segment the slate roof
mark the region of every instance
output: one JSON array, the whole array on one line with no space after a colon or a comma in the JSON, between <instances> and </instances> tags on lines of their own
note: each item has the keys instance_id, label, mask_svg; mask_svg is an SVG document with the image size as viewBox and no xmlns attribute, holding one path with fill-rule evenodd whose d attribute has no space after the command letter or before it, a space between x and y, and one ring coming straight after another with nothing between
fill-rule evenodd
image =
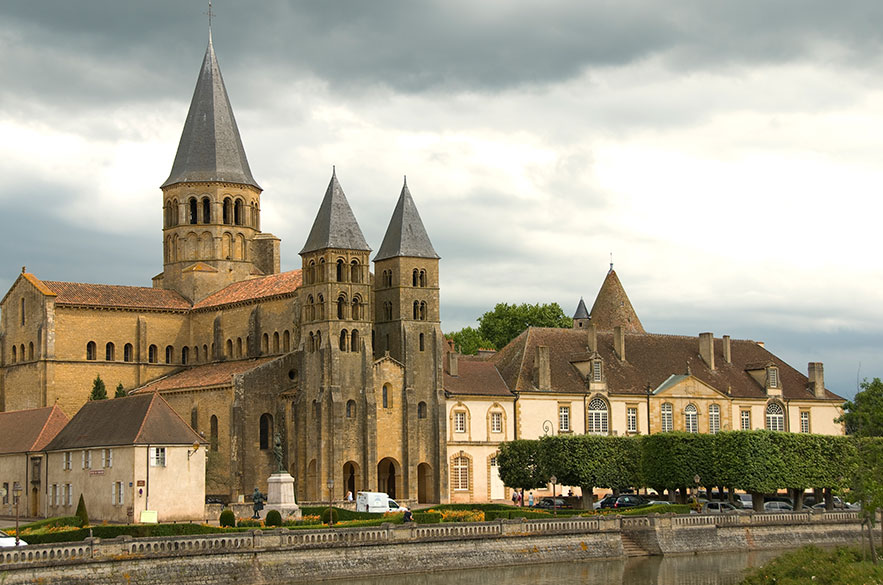
<instances>
[{"instance_id":1,"label":"slate roof","mask_svg":"<svg viewBox=\"0 0 883 585\"><path fill-rule=\"evenodd\" d=\"M275 296L294 293L302 282L302 271L298 269L276 274L249 279L231 284L204 299L193 306L194 309L202 309L240 302L263 299Z\"/></svg>"},{"instance_id":2,"label":"slate roof","mask_svg":"<svg viewBox=\"0 0 883 585\"><path fill-rule=\"evenodd\" d=\"M791 400L816 400L807 377L752 340L731 340L731 363L725 363L723 356L723 341L719 338L714 340L715 370L710 370L700 356L698 337L654 334L626 334L625 339L626 361L620 361L613 350L613 333L599 333L597 351L602 360L609 393L645 395L648 387L655 390L673 375L687 374L687 369L696 378L723 393L738 398L766 398L765 389L746 371L750 365L761 362L778 365L784 398ZM550 347L551 387L556 391L571 393L586 392L586 382L571 361L588 356L588 336L583 329L533 328L528 329L490 359L500 373L508 388L513 391L539 391L533 386L536 346L543 345ZM826 400L844 400L840 396L826 390Z\"/></svg>"},{"instance_id":3,"label":"slate roof","mask_svg":"<svg viewBox=\"0 0 883 585\"><path fill-rule=\"evenodd\" d=\"M51 281L42 281L56 296L56 305L69 305L124 308L133 309L153 309L184 310L189 309L191 305L184 297L173 291L147 287L141 287L114 285Z\"/></svg>"},{"instance_id":4,"label":"slate roof","mask_svg":"<svg viewBox=\"0 0 883 585\"><path fill-rule=\"evenodd\" d=\"M87 402L46 447L46 451L52 451L111 446L142 445L190 445L201 440L200 436L177 414L158 393L149 393L133 396Z\"/></svg>"},{"instance_id":5,"label":"slate roof","mask_svg":"<svg viewBox=\"0 0 883 585\"><path fill-rule=\"evenodd\" d=\"M382 242L374 261L398 257L439 258L432 245L424 226L405 180L403 187Z\"/></svg>"},{"instance_id":6,"label":"slate roof","mask_svg":"<svg viewBox=\"0 0 883 585\"><path fill-rule=\"evenodd\" d=\"M583 298L581 297L576 310L574 314L573 319L589 319L590 317L586 306Z\"/></svg>"},{"instance_id":7,"label":"slate roof","mask_svg":"<svg viewBox=\"0 0 883 585\"><path fill-rule=\"evenodd\" d=\"M162 187L184 182L204 182L215 181L248 185L260 189L251 172L210 37L170 175Z\"/></svg>"},{"instance_id":8,"label":"slate roof","mask_svg":"<svg viewBox=\"0 0 883 585\"><path fill-rule=\"evenodd\" d=\"M151 382L135 391L134 395L174 390L213 387L232 384L233 376L248 371L276 358L272 357L261 358L237 361L219 362L194 367Z\"/></svg>"},{"instance_id":9,"label":"slate roof","mask_svg":"<svg viewBox=\"0 0 883 585\"><path fill-rule=\"evenodd\" d=\"M348 249L370 251L371 249L368 245L336 176L336 169L332 176L306 242L299 254L303 254L328 248Z\"/></svg>"},{"instance_id":10,"label":"slate roof","mask_svg":"<svg viewBox=\"0 0 883 585\"><path fill-rule=\"evenodd\" d=\"M443 382L445 391L452 395L489 396L513 397L493 363L469 356L458 356L458 376L451 376L448 372L447 361L449 357L446 352L445 359L444 378Z\"/></svg>"},{"instance_id":11,"label":"slate roof","mask_svg":"<svg viewBox=\"0 0 883 585\"><path fill-rule=\"evenodd\" d=\"M7 412L0 412L0 454L23 453L41 451L64 427L68 422L68 418L56 404L51 407Z\"/></svg>"},{"instance_id":12,"label":"slate roof","mask_svg":"<svg viewBox=\"0 0 883 585\"><path fill-rule=\"evenodd\" d=\"M592 322L598 331L611 331L617 326L622 326L626 332L635 333L645 333L644 329L615 271L611 267L606 276L593 305L590 316Z\"/></svg>"}]
</instances>

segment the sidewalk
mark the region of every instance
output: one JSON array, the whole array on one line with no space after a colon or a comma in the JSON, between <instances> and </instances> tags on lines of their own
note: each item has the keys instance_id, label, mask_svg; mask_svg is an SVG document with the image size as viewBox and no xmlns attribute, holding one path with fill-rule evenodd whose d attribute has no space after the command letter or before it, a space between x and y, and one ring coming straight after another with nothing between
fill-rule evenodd
<instances>
[{"instance_id":1,"label":"sidewalk","mask_svg":"<svg viewBox=\"0 0 883 585\"><path fill-rule=\"evenodd\" d=\"M15 516L0 515L0 530L7 528L15 528ZM35 518L20 516L19 519L19 524L24 525L39 520L39 518Z\"/></svg>"}]
</instances>

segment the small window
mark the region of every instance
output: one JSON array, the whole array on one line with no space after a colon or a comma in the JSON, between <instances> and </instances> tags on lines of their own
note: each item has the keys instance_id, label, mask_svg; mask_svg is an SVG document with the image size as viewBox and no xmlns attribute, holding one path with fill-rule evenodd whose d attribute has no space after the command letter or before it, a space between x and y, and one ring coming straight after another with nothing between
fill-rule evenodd
<instances>
[{"instance_id":1,"label":"small window","mask_svg":"<svg viewBox=\"0 0 883 585\"><path fill-rule=\"evenodd\" d=\"M197 201L194 197L189 200L189 224L197 224L197 212L198 206Z\"/></svg>"},{"instance_id":2,"label":"small window","mask_svg":"<svg viewBox=\"0 0 883 585\"><path fill-rule=\"evenodd\" d=\"M811 433L810 422L810 415L809 411L800 411L800 433Z\"/></svg>"},{"instance_id":3,"label":"small window","mask_svg":"<svg viewBox=\"0 0 883 585\"><path fill-rule=\"evenodd\" d=\"M91 469L91 450L86 449L82 451L82 469Z\"/></svg>"},{"instance_id":4,"label":"small window","mask_svg":"<svg viewBox=\"0 0 883 585\"><path fill-rule=\"evenodd\" d=\"M342 259L338 259L336 265L336 282L343 282L345 279L345 264Z\"/></svg>"},{"instance_id":5,"label":"small window","mask_svg":"<svg viewBox=\"0 0 883 585\"><path fill-rule=\"evenodd\" d=\"M106 344L106 361L114 361L115 357L115 348L114 344L110 342Z\"/></svg>"},{"instance_id":6,"label":"small window","mask_svg":"<svg viewBox=\"0 0 883 585\"><path fill-rule=\"evenodd\" d=\"M609 423L607 403L600 398L595 398L590 401L588 409L588 434L607 435L609 431Z\"/></svg>"},{"instance_id":7,"label":"small window","mask_svg":"<svg viewBox=\"0 0 883 585\"><path fill-rule=\"evenodd\" d=\"M64 452L63 467L64 470L72 470L72 451L68 451Z\"/></svg>"},{"instance_id":8,"label":"small window","mask_svg":"<svg viewBox=\"0 0 883 585\"><path fill-rule=\"evenodd\" d=\"M344 295L340 295L337 302L337 319L345 319L345 311L347 304L347 300Z\"/></svg>"},{"instance_id":9,"label":"small window","mask_svg":"<svg viewBox=\"0 0 883 585\"><path fill-rule=\"evenodd\" d=\"M13 345L12 348L12 363L16 363L17 359L17 346Z\"/></svg>"},{"instance_id":10,"label":"small window","mask_svg":"<svg viewBox=\"0 0 883 585\"><path fill-rule=\"evenodd\" d=\"M361 305L360 301L362 300L357 296L353 298L351 310L351 315L352 320L359 320L361 315Z\"/></svg>"},{"instance_id":11,"label":"small window","mask_svg":"<svg viewBox=\"0 0 883 585\"><path fill-rule=\"evenodd\" d=\"M418 403L417 412L418 419L426 419L427 415L427 407L426 402L422 401Z\"/></svg>"},{"instance_id":12,"label":"small window","mask_svg":"<svg viewBox=\"0 0 883 585\"><path fill-rule=\"evenodd\" d=\"M713 404L709 406L708 414L709 418L709 433L714 434L718 433L720 430L720 408L717 404Z\"/></svg>"},{"instance_id":13,"label":"small window","mask_svg":"<svg viewBox=\"0 0 883 585\"><path fill-rule=\"evenodd\" d=\"M778 372L778 368L774 367L768 367L768 380L769 388L778 388L779 386Z\"/></svg>"},{"instance_id":14,"label":"small window","mask_svg":"<svg viewBox=\"0 0 883 585\"><path fill-rule=\"evenodd\" d=\"M491 415L491 433L501 433L503 429L502 428L503 417L502 413L498 412L492 412Z\"/></svg>"},{"instance_id":15,"label":"small window","mask_svg":"<svg viewBox=\"0 0 883 585\"><path fill-rule=\"evenodd\" d=\"M102 449L102 468L113 468L113 448L107 449Z\"/></svg>"},{"instance_id":16,"label":"small window","mask_svg":"<svg viewBox=\"0 0 883 585\"><path fill-rule=\"evenodd\" d=\"M272 415L265 413L260 416L259 427L260 434L259 441L261 450L268 450L272 448L273 438L273 422Z\"/></svg>"},{"instance_id":17,"label":"small window","mask_svg":"<svg viewBox=\"0 0 883 585\"><path fill-rule=\"evenodd\" d=\"M361 267L358 261L354 259L351 263L350 276L351 282L356 283L361 283Z\"/></svg>"},{"instance_id":18,"label":"small window","mask_svg":"<svg viewBox=\"0 0 883 585\"><path fill-rule=\"evenodd\" d=\"M218 451L218 419L216 415L212 415L210 419L210 450L214 452Z\"/></svg>"},{"instance_id":19,"label":"small window","mask_svg":"<svg viewBox=\"0 0 883 585\"><path fill-rule=\"evenodd\" d=\"M189 361L189 348L185 346L185 347L182 348L181 353L181 362L183 365L187 365Z\"/></svg>"},{"instance_id":20,"label":"small window","mask_svg":"<svg viewBox=\"0 0 883 585\"><path fill-rule=\"evenodd\" d=\"M348 348L348 333L345 329L340 332L339 341L339 350L342 352L346 352Z\"/></svg>"},{"instance_id":21,"label":"small window","mask_svg":"<svg viewBox=\"0 0 883 585\"><path fill-rule=\"evenodd\" d=\"M360 339L358 330L353 330L351 334L351 338L350 351L355 352L360 352Z\"/></svg>"},{"instance_id":22,"label":"small window","mask_svg":"<svg viewBox=\"0 0 883 585\"><path fill-rule=\"evenodd\" d=\"M767 430L774 431L784 431L784 410L780 404L774 402L769 404L766 409L766 424Z\"/></svg>"},{"instance_id":23,"label":"small window","mask_svg":"<svg viewBox=\"0 0 883 585\"><path fill-rule=\"evenodd\" d=\"M354 418L356 415L356 404L354 400L349 400L346 405L346 418Z\"/></svg>"},{"instance_id":24,"label":"small window","mask_svg":"<svg viewBox=\"0 0 883 585\"><path fill-rule=\"evenodd\" d=\"M198 430L198 411L197 407L192 407L190 415L190 427L194 430Z\"/></svg>"},{"instance_id":25,"label":"small window","mask_svg":"<svg viewBox=\"0 0 883 585\"><path fill-rule=\"evenodd\" d=\"M124 345L124 362L133 362L133 348L132 344L128 343Z\"/></svg>"},{"instance_id":26,"label":"small window","mask_svg":"<svg viewBox=\"0 0 883 585\"><path fill-rule=\"evenodd\" d=\"M173 346L170 345L166 347L165 352L165 362L166 364L170 364L173 362L174 352Z\"/></svg>"},{"instance_id":27,"label":"small window","mask_svg":"<svg viewBox=\"0 0 883 585\"><path fill-rule=\"evenodd\" d=\"M157 355L158 349L156 345L153 344L148 347L148 359L149 363L157 363L158 358Z\"/></svg>"},{"instance_id":28,"label":"small window","mask_svg":"<svg viewBox=\"0 0 883 585\"><path fill-rule=\"evenodd\" d=\"M418 320L419 316L419 302L415 300L413 303L413 318L414 320Z\"/></svg>"},{"instance_id":29,"label":"small window","mask_svg":"<svg viewBox=\"0 0 883 585\"><path fill-rule=\"evenodd\" d=\"M211 224L211 203L210 199L206 197L202 201L203 223L207 224Z\"/></svg>"},{"instance_id":30,"label":"small window","mask_svg":"<svg viewBox=\"0 0 883 585\"><path fill-rule=\"evenodd\" d=\"M269 353L269 333L263 333L261 340L261 353L265 354Z\"/></svg>"},{"instance_id":31,"label":"small window","mask_svg":"<svg viewBox=\"0 0 883 585\"><path fill-rule=\"evenodd\" d=\"M602 364L601 360L594 360L592 363L592 382L602 382Z\"/></svg>"},{"instance_id":32,"label":"small window","mask_svg":"<svg viewBox=\"0 0 883 585\"><path fill-rule=\"evenodd\" d=\"M234 206L234 221L235 225L242 225L243 217L243 204L241 199L236 199Z\"/></svg>"},{"instance_id":33,"label":"small window","mask_svg":"<svg viewBox=\"0 0 883 585\"><path fill-rule=\"evenodd\" d=\"M692 404L690 404L685 407L684 413L685 419L685 429L687 433L698 433L698 412L696 406Z\"/></svg>"},{"instance_id":34,"label":"small window","mask_svg":"<svg viewBox=\"0 0 883 585\"><path fill-rule=\"evenodd\" d=\"M570 432L570 406L559 406L559 432Z\"/></svg>"},{"instance_id":35,"label":"small window","mask_svg":"<svg viewBox=\"0 0 883 585\"><path fill-rule=\"evenodd\" d=\"M418 284L418 270L415 268L412 273L412 286L417 288Z\"/></svg>"},{"instance_id":36,"label":"small window","mask_svg":"<svg viewBox=\"0 0 883 585\"><path fill-rule=\"evenodd\" d=\"M424 351L425 349L424 334L420 332L419 337L419 351Z\"/></svg>"},{"instance_id":37,"label":"small window","mask_svg":"<svg viewBox=\"0 0 883 585\"><path fill-rule=\"evenodd\" d=\"M458 456L453 459L451 469L452 467L452 488L456 491L469 491L469 459L464 456Z\"/></svg>"},{"instance_id":38,"label":"small window","mask_svg":"<svg viewBox=\"0 0 883 585\"><path fill-rule=\"evenodd\" d=\"M166 467L166 447L150 447L150 467Z\"/></svg>"},{"instance_id":39,"label":"small window","mask_svg":"<svg viewBox=\"0 0 883 585\"><path fill-rule=\"evenodd\" d=\"M669 403L665 403L661 405L661 420L662 432L669 432L673 431L673 406Z\"/></svg>"},{"instance_id":40,"label":"small window","mask_svg":"<svg viewBox=\"0 0 883 585\"><path fill-rule=\"evenodd\" d=\"M637 433L637 407L627 407L627 432L632 433Z\"/></svg>"},{"instance_id":41,"label":"small window","mask_svg":"<svg viewBox=\"0 0 883 585\"><path fill-rule=\"evenodd\" d=\"M23 326L25 325L25 299L21 297L20 308L20 325Z\"/></svg>"},{"instance_id":42,"label":"small window","mask_svg":"<svg viewBox=\"0 0 883 585\"><path fill-rule=\"evenodd\" d=\"M454 431L458 433L465 433L466 429L466 413L463 411L456 411L454 414Z\"/></svg>"},{"instance_id":43,"label":"small window","mask_svg":"<svg viewBox=\"0 0 883 585\"><path fill-rule=\"evenodd\" d=\"M390 393L390 388L389 384L385 384L382 388L382 408L391 408L391 402L392 404Z\"/></svg>"},{"instance_id":44,"label":"small window","mask_svg":"<svg viewBox=\"0 0 883 585\"><path fill-rule=\"evenodd\" d=\"M744 409L740 411L741 430L751 430L751 415L750 410Z\"/></svg>"},{"instance_id":45,"label":"small window","mask_svg":"<svg viewBox=\"0 0 883 585\"><path fill-rule=\"evenodd\" d=\"M223 223L228 225L231 224L232 212L232 202L230 198L225 198L223 204Z\"/></svg>"},{"instance_id":46,"label":"small window","mask_svg":"<svg viewBox=\"0 0 883 585\"><path fill-rule=\"evenodd\" d=\"M424 270L420 270L419 273L419 281L418 283L420 287L425 287L427 286L426 281L426 271Z\"/></svg>"}]
</instances>

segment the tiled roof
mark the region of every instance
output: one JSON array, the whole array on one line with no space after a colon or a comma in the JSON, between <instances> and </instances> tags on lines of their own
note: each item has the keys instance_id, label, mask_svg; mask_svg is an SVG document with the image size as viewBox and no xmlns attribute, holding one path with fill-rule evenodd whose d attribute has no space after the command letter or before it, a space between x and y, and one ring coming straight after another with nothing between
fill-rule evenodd
<instances>
[{"instance_id":1,"label":"tiled roof","mask_svg":"<svg viewBox=\"0 0 883 585\"><path fill-rule=\"evenodd\" d=\"M397 257L439 258L432 245L416 207L407 185L406 180L384 236L382 243L374 261Z\"/></svg>"},{"instance_id":2,"label":"tiled roof","mask_svg":"<svg viewBox=\"0 0 883 585\"><path fill-rule=\"evenodd\" d=\"M234 283L213 294L194 305L193 309L201 309L240 302L260 299L285 294L293 293L302 283L302 271L298 269L262 277L255 278Z\"/></svg>"},{"instance_id":3,"label":"tiled roof","mask_svg":"<svg viewBox=\"0 0 883 585\"><path fill-rule=\"evenodd\" d=\"M334 171L331 179L305 244L299 254L304 254L315 251L328 248L349 249L371 251L368 245L336 176Z\"/></svg>"},{"instance_id":4,"label":"tiled roof","mask_svg":"<svg viewBox=\"0 0 883 585\"><path fill-rule=\"evenodd\" d=\"M7 412L0 412L0 454L21 453L40 451L61 431L68 422L68 417L55 405L51 407Z\"/></svg>"},{"instance_id":5,"label":"tiled roof","mask_svg":"<svg viewBox=\"0 0 883 585\"><path fill-rule=\"evenodd\" d=\"M72 305L137 309L151 309L184 310L189 309L191 305L186 299L174 291L145 287L49 281L43 281L56 296L56 305Z\"/></svg>"},{"instance_id":6,"label":"tiled roof","mask_svg":"<svg viewBox=\"0 0 883 585\"><path fill-rule=\"evenodd\" d=\"M168 404L158 393L149 393L130 397L91 401L86 403L66 426L46 447L46 451L52 451L107 446L138 445L188 445L201 441L200 437Z\"/></svg>"},{"instance_id":7,"label":"tiled roof","mask_svg":"<svg viewBox=\"0 0 883 585\"><path fill-rule=\"evenodd\" d=\"M766 397L765 389L745 370L749 364L770 363L778 366L784 397L790 400L798 399L815 400L807 377L755 342L748 340L731 340L731 364L723 361L723 339L715 339L714 348L716 370L711 370L700 357L698 337L651 334L630 334L625 336L626 361L620 361L613 350L613 333L599 333L597 351L604 363L604 373L610 394L645 394L648 387L656 389L672 376L688 373L714 388L733 397L762 399ZM491 358L508 387L514 391L537 391L534 385L534 358L537 346L544 345L550 348L551 386L556 391L575 393L586 392L586 382L571 361L577 355L587 355L588 334L583 329L529 328ZM843 400L840 396L826 390L826 399Z\"/></svg>"},{"instance_id":8,"label":"tiled roof","mask_svg":"<svg viewBox=\"0 0 883 585\"><path fill-rule=\"evenodd\" d=\"M137 390L134 394L139 394L184 389L210 387L232 383L233 376L250 370L275 358L271 357L214 363L194 367L149 383Z\"/></svg>"},{"instance_id":9,"label":"tiled roof","mask_svg":"<svg viewBox=\"0 0 883 585\"><path fill-rule=\"evenodd\" d=\"M590 316L591 322L598 331L611 331L617 326L622 326L627 333L645 333L644 329L616 273L611 267L606 276L593 305Z\"/></svg>"},{"instance_id":10,"label":"tiled roof","mask_svg":"<svg viewBox=\"0 0 883 585\"><path fill-rule=\"evenodd\" d=\"M589 319L590 317L583 298L581 297L576 310L573 316L573 319Z\"/></svg>"},{"instance_id":11,"label":"tiled roof","mask_svg":"<svg viewBox=\"0 0 883 585\"><path fill-rule=\"evenodd\" d=\"M444 384L445 391L453 395L492 396L504 396L512 398L512 395L492 362L466 356L458 356L458 377L451 376L448 372L447 362L448 358L446 353L445 363Z\"/></svg>"}]
</instances>

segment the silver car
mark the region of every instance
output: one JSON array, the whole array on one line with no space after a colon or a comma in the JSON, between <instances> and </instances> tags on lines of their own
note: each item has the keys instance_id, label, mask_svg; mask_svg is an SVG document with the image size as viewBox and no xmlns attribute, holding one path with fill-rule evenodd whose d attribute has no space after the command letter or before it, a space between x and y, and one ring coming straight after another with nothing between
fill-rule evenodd
<instances>
[{"instance_id":1,"label":"silver car","mask_svg":"<svg viewBox=\"0 0 883 585\"><path fill-rule=\"evenodd\" d=\"M7 547L12 547L16 546L16 540L14 536L11 536L4 532L0 530L0 548ZM28 545L24 540L19 539L18 545L21 546Z\"/></svg>"}]
</instances>

